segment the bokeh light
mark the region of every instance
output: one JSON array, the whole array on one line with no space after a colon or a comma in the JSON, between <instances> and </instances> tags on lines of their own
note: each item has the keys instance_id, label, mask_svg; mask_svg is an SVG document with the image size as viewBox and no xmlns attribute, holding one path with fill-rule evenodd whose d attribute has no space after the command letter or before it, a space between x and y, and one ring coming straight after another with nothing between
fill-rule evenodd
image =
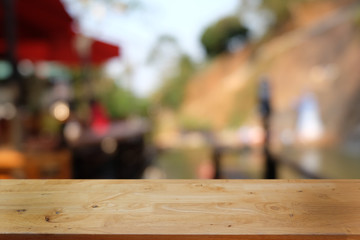
<instances>
[{"instance_id":1,"label":"bokeh light","mask_svg":"<svg viewBox=\"0 0 360 240\"><path fill-rule=\"evenodd\" d=\"M70 110L68 104L62 101L56 101L51 107L51 112L54 117L59 121L64 121L68 119L70 115Z\"/></svg>"}]
</instances>

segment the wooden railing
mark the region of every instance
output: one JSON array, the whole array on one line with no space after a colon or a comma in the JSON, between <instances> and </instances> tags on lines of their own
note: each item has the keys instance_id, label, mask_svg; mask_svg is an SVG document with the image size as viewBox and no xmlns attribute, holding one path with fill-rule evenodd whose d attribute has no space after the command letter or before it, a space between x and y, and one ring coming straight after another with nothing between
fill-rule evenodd
<instances>
[{"instance_id":1,"label":"wooden railing","mask_svg":"<svg viewBox=\"0 0 360 240\"><path fill-rule=\"evenodd\" d=\"M360 239L360 180L155 180L1 180L0 185L0 239L61 239L112 240L119 239L142 240L219 239L302 239Z\"/></svg>"}]
</instances>

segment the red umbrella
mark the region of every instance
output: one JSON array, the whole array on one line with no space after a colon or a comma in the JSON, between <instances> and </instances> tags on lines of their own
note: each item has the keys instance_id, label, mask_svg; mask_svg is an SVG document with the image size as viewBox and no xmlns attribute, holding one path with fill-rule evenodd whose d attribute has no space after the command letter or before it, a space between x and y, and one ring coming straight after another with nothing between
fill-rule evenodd
<instances>
[{"instance_id":1,"label":"red umbrella","mask_svg":"<svg viewBox=\"0 0 360 240\"><path fill-rule=\"evenodd\" d=\"M59 61L68 64L78 64L81 62L81 58L75 48L75 43L77 35L73 33L69 38L53 39L48 40L50 41L38 40L20 40L16 48L16 55L17 59L27 59L31 60L35 62L44 60L55 61ZM119 56L119 48L116 46L102 42L93 40L90 49L89 61L94 64L99 64L113 57ZM4 40L0 38L0 56L6 52L6 46Z\"/></svg>"},{"instance_id":2,"label":"red umbrella","mask_svg":"<svg viewBox=\"0 0 360 240\"><path fill-rule=\"evenodd\" d=\"M15 17L16 40L15 55L17 59L28 59L34 61L46 60L63 62L67 64L79 64L81 59L75 47L75 43L77 36L72 29L73 21L64 8L63 4L58 0L38 0L34 1L24 0L16 0L14 9ZM87 60L94 64L99 64L113 57L119 56L119 47L99 41L93 40L89 50L89 55ZM0 58L4 58L7 49L5 32L3 30L0 34ZM0 7L0 24L5 25L5 9Z\"/></svg>"}]
</instances>

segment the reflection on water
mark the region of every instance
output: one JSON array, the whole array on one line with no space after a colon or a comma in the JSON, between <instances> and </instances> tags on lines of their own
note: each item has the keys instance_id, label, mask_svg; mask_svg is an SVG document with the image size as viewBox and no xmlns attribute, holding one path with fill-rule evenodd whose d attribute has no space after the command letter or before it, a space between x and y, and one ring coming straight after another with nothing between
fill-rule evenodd
<instances>
[{"instance_id":1,"label":"reflection on water","mask_svg":"<svg viewBox=\"0 0 360 240\"><path fill-rule=\"evenodd\" d=\"M321 156L318 150L316 149L310 149L302 153L300 159L301 159L300 163L300 166L305 169L305 170L315 174L321 170L322 160Z\"/></svg>"},{"instance_id":2,"label":"reflection on water","mask_svg":"<svg viewBox=\"0 0 360 240\"><path fill-rule=\"evenodd\" d=\"M277 155L279 159L278 170L278 178L308 178L308 176L302 174L297 170L291 167L292 164L303 170L304 172L308 172L317 177L322 178L360 178L360 160L359 158L339 149L318 149L314 148L304 149L286 148ZM211 164L211 148L200 147L198 148L183 148L173 149L161 152L155 162L156 167L162 171L162 177L166 176L167 178L174 179L202 178L202 171L211 171L208 164ZM221 159L221 177L229 179L249 179L262 178L264 171L264 163L261 148L252 149L248 148L237 151L227 151L222 154ZM282 164L289 162L290 164Z\"/></svg>"},{"instance_id":3,"label":"reflection on water","mask_svg":"<svg viewBox=\"0 0 360 240\"><path fill-rule=\"evenodd\" d=\"M155 162L156 167L157 167L163 171L167 178L174 179L203 178L210 178L214 173L214 169L212 165L212 148L200 147L198 148L180 148L168 150L161 152ZM256 149L252 150L248 149L243 149L238 151L224 151L221 155L221 178L226 178L230 179L235 178L261 178L263 174L263 160L261 154L261 149Z\"/></svg>"},{"instance_id":4,"label":"reflection on water","mask_svg":"<svg viewBox=\"0 0 360 240\"><path fill-rule=\"evenodd\" d=\"M211 151L207 148L203 147L204 148L181 148L165 150L159 153L154 165L163 171L167 178L174 179L185 179L198 178L197 174L197 170L201 165L205 161L211 161L210 156Z\"/></svg>"},{"instance_id":5,"label":"reflection on water","mask_svg":"<svg viewBox=\"0 0 360 240\"><path fill-rule=\"evenodd\" d=\"M290 149L290 148L281 152L280 156L281 156L288 161L294 162L309 171L323 178L360 178L360 161L359 157L341 149L312 149L314 148L306 149Z\"/></svg>"}]
</instances>

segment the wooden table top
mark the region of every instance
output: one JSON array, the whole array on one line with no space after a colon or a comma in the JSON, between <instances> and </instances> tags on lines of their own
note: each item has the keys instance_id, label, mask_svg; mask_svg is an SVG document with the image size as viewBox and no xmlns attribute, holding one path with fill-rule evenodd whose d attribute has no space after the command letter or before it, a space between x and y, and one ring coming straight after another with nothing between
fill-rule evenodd
<instances>
[{"instance_id":1,"label":"wooden table top","mask_svg":"<svg viewBox=\"0 0 360 240\"><path fill-rule=\"evenodd\" d=\"M155 239L280 239L360 239L360 180L0 180L0 239L143 239L147 240Z\"/></svg>"}]
</instances>

